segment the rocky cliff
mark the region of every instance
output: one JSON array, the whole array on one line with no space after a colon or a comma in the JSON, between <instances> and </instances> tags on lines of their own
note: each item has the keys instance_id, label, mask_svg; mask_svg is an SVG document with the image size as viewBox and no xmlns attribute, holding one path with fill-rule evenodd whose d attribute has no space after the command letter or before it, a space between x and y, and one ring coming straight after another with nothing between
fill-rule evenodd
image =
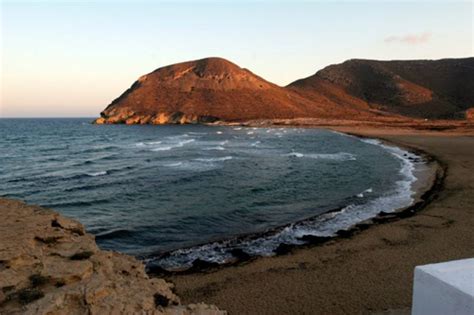
<instances>
[{"instance_id":1,"label":"rocky cliff","mask_svg":"<svg viewBox=\"0 0 474 315\"><path fill-rule=\"evenodd\" d=\"M93 236L86 233L81 223L65 218L50 210L16 201L0 199L0 214L2 219L0 223L0 314L164 314L227 314L216 307L203 304L181 305L179 299L173 292L173 285L161 279L148 277L141 262L127 255L98 249Z\"/></svg>"}]
</instances>

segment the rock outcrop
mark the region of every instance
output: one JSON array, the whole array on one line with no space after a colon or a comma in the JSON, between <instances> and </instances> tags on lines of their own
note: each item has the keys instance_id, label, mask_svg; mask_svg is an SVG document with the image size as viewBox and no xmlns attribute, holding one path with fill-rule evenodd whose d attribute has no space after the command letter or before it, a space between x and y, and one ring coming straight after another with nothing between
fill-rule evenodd
<instances>
[{"instance_id":1,"label":"rock outcrop","mask_svg":"<svg viewBox=\"0 0 474 315\"><path fill-rule=\"evenodd\" d=\"M98 118L93 122L96 124L117 124L122 123L130 125L133 124L152 124L156 125L169 124L193 124L212 123L220 120L216 117L191 114L185 114L181 112L173 112L169 113L165 112L161 112L154 114L141 114L130 111L125 111L117 110L110 112L107 116Z\"/></svg>"},{"instance_id":2,"label":"rock outcrop","mask_svg":"<svg viewBox=\"0 0 474 315\"><path fill-rule=\"evenodd\" d=\"M467 110L466 109L465 116L465 117L467 120L474 121L474 107L472 107Z\"/></svg>"},{"instance_id":3,"label":"rock outcrop","mask_svg":"<svg viewBox=\"0 0 474 315\"><path fill-rule=\"evenodd\" d=\"M0 199L0 212L2 219L0 223L0 314L7 314L183 314L227 314L216 307L203 304L181 305L179 299L173 292L173 285L162 279L148 277L144 270L143 264L132 257L114 252L99 250L92 235L86 233L83 226L74 220L68 219L50 210L35 206L30 206L18 201Z\"/></svg>"}]
</instances>

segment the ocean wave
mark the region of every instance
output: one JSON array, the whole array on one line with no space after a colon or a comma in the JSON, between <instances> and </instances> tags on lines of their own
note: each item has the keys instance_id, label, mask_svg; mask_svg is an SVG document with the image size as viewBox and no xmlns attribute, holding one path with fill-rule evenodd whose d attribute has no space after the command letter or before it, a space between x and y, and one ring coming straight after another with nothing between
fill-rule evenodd
<instances>
[{"instance_id":1,"label":"ocean wave","mask_svg":"<svg viewBox=\"0 0 474 315\"><path fill-rule=\"evenodd\" d=\"M183 164L183 162L177 162L175 163L168 163L164 164L164 166L169 167L173 167L182 166Z\"/></svg>"},{"instance_id":2,"label":"ocean wave","mask_svg":"<svg viewBox=\"0 0 474 315\"><path fill-rule=\"evenodd\" d=\"M196 161L205 162L213 162L224 161L229 160L234 158L231 156L223 156L225 157L208 158L199 158L195 159Z\"/></svg>"},{"instance_id":3,"label":"ocean wave","mask_svg":"<svg viewBox=\"0 0 474 315\"><path fill-rule=\"evenodd\" d=\"M261 142L262 141L256 141L250 144L252 147L257 147Z\"/></svg>"},{"instance_id":4,"label":"ocean wave","mask_svg":"<svg viewBox=\"0 0 474 315\"><path fill-rule=\"evenodd\" d=\"M185 134L181 134L172 136L167 136L166 139L180 139L189 137L189 134L187 133L183 133Z\"/></svg>"},{"instance_id":5,"label":"ocean wave","mask_svg":"<svg viewBox=\"0 0 474 315\"><path fill-rule=\"evenodd\" d=\"M163 146L165 147L160 147L152 149L150 150L155 152L160 151L166 151L171 150L171 149L176 147L177 146L171 147L173 146Z\"/></svg>"},{"instance_id":6,"label":"ocean wave","mask_svg":"<svg viewBox=\"0 0 474 315\"><path fill-rule=\"evenodd\" d=\"M64 179L67 180L73 180L86 178L90 177L94 177L103 176L125 171L134 169L134 166L122 166L124 167L112 168L107 170L94 172L89 172L77 174L70 176L65 177L63 176L56 176L54 177L59 177Z\"/></svg>"},{"instance_id":7,"label":"ocean wave","mask_svg":"<svg viewBox=\"0 0 474 315\"><path fill-rule=\"evenodd\" d=\"M100 152L106 150L110 150L118 148L118 146L114 145L96 145L79 151L79 153L93 153Z\"/></svg>"},{"instance_id":8,"label":"ocean wave","mask_svg":"<svg viewBox=\"0 0 474 315\"><path fill-rule=\"evenodd\" d=\"M220 146L215 146L211 147L204 147L203 150L215 150L220 151L227 150L224 147Z\"/></svg>"},{"instance_id":9,"label":"ocean wave","mask_svg":"<svg viewBox=\"0 0 474 315\"><path fill-rule=\"evenodd\" d=\"M285 154L284 156L291 156L300 158L305 156L304 155L304 154L296 152L292 152L292 153Z\"/></svg>"},{"instance_id":10,"label":"ocean wave","mask_svg":"<svg viewBox=\"0 0 474 315\"><path fill-rule=\"evenodd\" d=\"M168 163L164 163L163 166L176 169L189 171L194 172L202 172L212 170L218 168L218 165L215 163L203 161L199 161L193 160L195 161L184 161ZM184 179L180 180L176 182L188 181L185 177Z\"/></svg>"},{"instance_id":11,"label":"ocean wave","mask_svg":"<svg viewBox=\"0 0 474 315\"><path fill-rule=\"evenodd\" d=\"M94 177L108 175L109 171L86 172L84 173L69 173L61 171L55 171L57 172L46 173L45 175L37 176L20 177L7 180L5 181L8 183L34 182L39 183L39 182L46 183L50 183L60 181L74 180L86 178L90 177Z\"/></svg>"},{"instance_id":12,"label":"ocean wave","mask_svg":"<svg viewBox=\"0 0 474 315\"><path fill-rule=\"evenodd\" d=\"M104 204L109 203L109 199L95 199L97 200L89 201L74 201L58 202L54 203L44 204L42 206L50 208L75 207L79 207L77 206L83 207L94 206L100 204Z\"/></svg>"},{"instance_id":13,"label":"ocean wave","mask_svg":"<svg viewBox=\"0 0 474 315\"><path fill-rule=\"evenodd\" d=\"M98 171L100 172L87 173L85 174L92 177L101 176L107 175L109 173L106 171Z\"/></svg>"},{"instance_id":14,"label":"ocean wave","mask_svg":"<svg viewBox=\"0 0 474 315\"><path fill-rule=\"evenodd\" d=\"M306 157L304 158L320 159L324 159L341 161L345 161L356 160L356 156L354 154L343 152L336 153L332 154L314 153L306 153L293 152L283 155L286 156L301 158Z\"/></svg>"},{"instance_id":15,"label":"ocean wave","mask_svg":"<svg viewBox=\"0 0 474 315\"><path fill-rule=\"evenodd\" d=\"M95 235L96 240L103 240L110 239L125 238L130 237L133 235L133 231L128 229L114 229L116 230L111 230L99 233Z\"/></svg>"},{"instance_id":16,"label":"ocean wave","mask_svg":"<svg viewBox=\"0 0 474 315\"><path fill-rule=\"evenodd\" d=\"M89 184L77 186L73 186L68 188L64 188L63 191L66 192L84 191L88 191L100 188L113 186L114 185L120 184L120 182L113 182L109 183L105 183L93 184L94 185Z\"/></svg>"},{"instance_id":17,"label":"ocean wave","mask_svg":"<svg viewBox=\"0 0 474 315\"><path fill-rule=\"evenodd\" d=\"M95 157L97 158L83 160L79 162L72 165L72 166L76 166L87 165L93 164L100 161L108 161L117 159L117 154L110 154L105 156L99 157Z\"/></svg>"},{"instance_id":18,"label":"ocean wave","mask_svg":"<svg viewBox=\"0 0 474 315\"><path fill-rule=\"evenodd\" d=\"M157 145L162 143L162 141L153 141L151 142L139 142L135 144L135 145L139 147L150 146Z\"/></svg>"},{"instance_id":19,"label":"ocean wave","mask_svg":"<svg viewBox=\"0 0 474 315\"><path fill-rule=\"evenodd\" d=\"M415 167L412 160L419 160L419 156L400 148L383 144L379 141L370 139L363 139L365 143L381 146L401 161L401 166L399 171L403 179L396 182L394 190L390 192L361 204L353 203L335 211L331 211L315 217L275 229L271 232L257 237L253 236L237 238L176 250L159 257L146 259L147 264L155 265L168 270L182 269L191 267L194 261L198 260L221 264L231 261L234 257L233 253L237 250L242 253L253 256L272 256L280 244L301 245L306 243L304 236L325 237L331 237L336 236L338 231L349 229L358 223L375 217L381 212L392 212L410 205L413 201L412 185L417 180L413 173ZM330 158L341 159L341 154L330 154ZM308 156L294 151L293 156L299 157ZM373 192L373 188L367 188L361 194ZM354 157L347 153L342 155L345 159ZM317 154L319 159L322 154Z\"/></svg>"},{"instance_id":20,"label":"ocean wave","mask_svg":"<svg viewBox=\"0 0 474 315\"><path fill-rule=\"evenodd\" d=\"M32 178L28 176L29 177L19 177L11 179L6 180L6 183L13 183L28 182L32 181Z\"/></svg>"},{"instance_id":21,"label":"ocean wave","mask_svg":"<svg viewBox=\"0 0 474 315\"><path fill-rule=\"evenodd\" d=\"M360 193L356 195L357 197L362 198L366 195L364 194L371 193L373 192L373 189L371 188L369 188Z\"/></svg>"},{"instance_id":22,"label":"ocean wave","mask_svg":"<svg viewBox=\"0 0 474 315\"><path fill-rule=\"evenodd\" d=\"M189 140L184 140L177 142L179 143L170 144L166 146L157 147L150 150L155 152L160 151L167 151L175 148L179 148L184 146L195 141L195 139L187 139Z\"/></svg>"}]
</instances>

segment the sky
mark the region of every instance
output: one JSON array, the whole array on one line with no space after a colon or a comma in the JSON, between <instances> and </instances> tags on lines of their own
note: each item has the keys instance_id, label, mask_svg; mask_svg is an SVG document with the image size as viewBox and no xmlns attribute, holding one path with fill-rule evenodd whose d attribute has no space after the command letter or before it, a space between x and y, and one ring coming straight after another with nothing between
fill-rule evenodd
<instances>
[{"instance_id":1,"label":"sky","mask_svg":"<svg viewBox=\"0 0 474 315\"><path fill-rule=\"evenodd\" d=\"M213 56L223 57L274 83L284 86L295 80L309 76L328 65L355 58L390 60L395 59L431 59L469 57L474 55L473 31L474 6L472 1L347 1L226 1L125 1L121 0L83 1L16 1L0 0L1 38L0 117L95 117L140 76L165 65Z\"/></svg>"}]
</instances>

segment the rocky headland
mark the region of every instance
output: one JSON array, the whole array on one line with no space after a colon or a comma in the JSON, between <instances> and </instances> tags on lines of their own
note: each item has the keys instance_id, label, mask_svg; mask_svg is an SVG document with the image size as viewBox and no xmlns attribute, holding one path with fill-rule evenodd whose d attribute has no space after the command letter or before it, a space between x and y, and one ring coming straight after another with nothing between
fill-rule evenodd
<instances>
[{"instance_id":1,"label":"rocky headland","mask_svg":"<svg viewBox=\"0 0 474 315\"><path fill-rule=\"evenodd\" d=\"M414 123L421 123L427 119L442 119L473 120L472 107L474 103L474 58L430 60L385 61L352 59L340 64L328 66L310 77L298 80L285 87L279 86L263 79L250 71L222 58L207 58L163 67L141 77L101 113L101 117L95 120L95 124L192 124L222 122L243 122L252 120L305 119L344 120L391 123L408 120Z\"/></svg>"},{"instance_id":2,"label":"rocky headland","mask_svg":"<svg viewBox=\"0 0 474 315\"><path fill-rule=\"evenodd\" d=\"M134 258L120 253L100 250L97 246L93 236L85 232L84 228L79 222L66 218L51 210L8 199L0 199L0 213L2 217L0 224L0 314L164 314L174 314L178 315L196 314L221 315L227 313L212 305L200 304L181 305L179 297L173 292L173 285L160 278L149 278L145 272L143 264Z\"/></svg>"}]
</instances>

